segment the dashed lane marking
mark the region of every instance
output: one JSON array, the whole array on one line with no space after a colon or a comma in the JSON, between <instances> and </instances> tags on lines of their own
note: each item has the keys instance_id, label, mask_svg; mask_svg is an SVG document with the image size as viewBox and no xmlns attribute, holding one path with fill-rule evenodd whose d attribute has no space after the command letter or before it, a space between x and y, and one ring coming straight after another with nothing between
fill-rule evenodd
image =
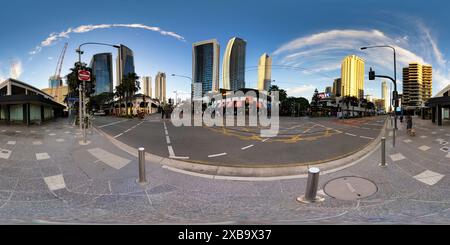
<instances>
[{"instance_id":1,"label":"dashed lane marking","mask_svg":"<svg viewBox=\"0 0 450 245\"><path fill-rule=\"evenodd\" d=\"M36 153L36 158L39 162L39 160L43 160L50 159L50 155L49 157L48 153Z\"/></svg>"},{"instance_id":2,"label":"dashed lane marking","mask_svg":"<svg viewBox=\"0 0 450 245\"><path fill-rule=\"evenodd\" d=\"M344 133L347 135L355 137L357 136L354 134L348 133Z\"/></svg>"},{"instance_id":3,"label":"dashed lane marking","mask_svg":"<svg viewBox=\"0 0 450 245\"><path fill-rule=\"evenodd\" d=\"M221 153L219 154L209 155L208 158L213 158L221 156L224 156L228 154L226 153Z\"/></svg>"},{"instance_id":4,"label":"dashed lane marking","mask_svg":"<svg viewBox=\"0 0 450 245\"><path fill-rule=\"evenodd\" d=\"M173 157L174 156L175 156L173 148L171 145L168 145L169 156Z\"/></svg>"},{"instance_id":5,"label":"dashed lane marking","mask_svg":"<svg viewBox=\"0 0 450 245\"><path fill-rule=\"evenodd\" d=\"M242 148L241 149L241 150L245 150L250 148L254 146L253 144Z\"/></svg>"},{"instance_id":6,"label":"dashed lane marking","mask_svg":"<svg viewBox=\"0 0 450 245\"><path fill-rule=\"evenodd\" d=\"M10 145L15 145L16 143L16 141L8 141L7 144Z\"/></svg>"},{"instance_id":7,"label":"dashed lane marking","mask_svg":"<svg viewBox=\"0 0 450 245\"><path fill-rule=\"evenodd\" d=\"M62 139L56 139L56 142L64 142L66 140Z\"/></svg>"},{"instance_id":8,"label":"dashed lane marking","mask_svg":"<svg viewBox=\"0 0 450 245\"><path fill-rule=\"evenodd\" d=\"M62 174L58 175L46 177L45 176L44 180L50 190L53 191L66 188L66 185Z\"/></svg>"},{"instance_id":9,"label":"dashed lane marking","mask_svg":"<svg viewBox=\"0 0 450 245\"><path fill-rule=\"evenodd\" d=\"M166 139L167 144L171 144L170 138L167 134Z\"/></svg>"}]
</instances>

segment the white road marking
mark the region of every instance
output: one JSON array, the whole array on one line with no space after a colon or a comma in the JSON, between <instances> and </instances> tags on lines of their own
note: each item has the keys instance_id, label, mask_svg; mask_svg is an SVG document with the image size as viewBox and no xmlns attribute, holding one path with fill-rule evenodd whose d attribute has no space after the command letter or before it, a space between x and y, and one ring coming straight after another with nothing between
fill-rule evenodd
<instances>
[{"instance_id":1,"label":"white road marking","mask_svg":"<svg viewBox=\"0 0 450 245\"><path fill-rule=\"evenodd\" d=\"M170 139L170 138L167 134L166 139L167 144L171 144Z\"/></svg>"},{"instance_id":2,"label":"white road marking","mask_svg":"<svg viewBox=\"0 0 450 245\"><path fill-rule=\"evenodd\" d=\"M174 156L170 156L169 158L173 159L186 160L190 158L188 157Z\"/></svg>"},{"instance_id":3,"label":"white road marking","mask_svg":"<svg viewBox=\"0 0 450 245\"><path fill-rule=\"evenodd\" d=\"M33 141L32 144L35 145L42 145L42 142L40 141Z\"/></svg>"},{"instance_id":4,"label":"white road marking","mask_svg":"<svg viewBox=\"0 0 450 245\"><path fill-rule=\"evenodd\" d=\"M66 131L65 134L70 134L71 132L70 131Z\"/></svg>"},{"instance_id":5,"label":"white road marking","mask_svg":"<svg viewBox=\"0 0 450 245\"><path fill-rule=\"evenodd\" d=\"M121 133L117 135L112 138L117 138L123 135L123 133Z\"/></svg>"},{"instance_id":6,"label":"white road marking","mask_svg":"<svg viewBox=\"0 0 450 245\"><path fill-rule=\"evenodd\" d=\"M50 155L49 157L48 153L36 153L36 159L39 160L43 160L50 159Z\"/></svg>"},{"instance_id":7,"label":"white road marking","mask_svg":"<svg viewBox=\"0 0 450 245\"><path fill-rule=\"evenodd\" d=\"M265 142L269 140L269 138L265 138L267 139L262 140L262 142Z\"/></svg>"},{"instance_id":8,"label":"white road marking","mask_svg":"<svg viewBox=\"0 0 450 245\"><path fill-rule=\"evenodd\" d=\"M170 156L175 156L173 148L170 144L168 147L169 155Z\"/></svg>"},{"instance_id":9,"label":"white road marking","mask_svg":"<svg viewBox=\"0 0 450 245\"><path fill-rule=\"evenodd\" d=\"M21 133L23 131L14 131L17 133Z\"/></svg>"},{"instance_id":10,"label":"white road marking","mask_svg":"<svg viewBox=\"0 0 450 245\"><path fill-rule=\"evenodd\" d=\"M101 128L105 127L110 126L121 123L122 122L128 121L128 119L124 119L126 120L120 120L122 121L115 122L100 126L97 128Z\"/></svg>"},{"instance_id":11,"label":"white road marking","mask_svg":"<svg viewBox=\"0 0 450 245\"><path fill-rule=\"evenodd\" d=\"M227 155L227 153L221 153L219 154L209 155L208 158L212 158L222 156Z\"/></svg>"},{"instance_id":12,"label":"white road marking","mask_svg":"<svg viewBox=\"0 0 450 245\"><path fill-rule=\"evenodd\" d=\"M413 141L409 139L405 139L407 140L403 140L403 142L407 143L411 143Z\"/></svg>"},{"instance_id":13,"label":"white road marking","mask_svg":"<svg viewBox=\"0 0 450 245\"><path fill-rule=\"evenodd\" d=\"M0 158L3 159L9 159L10 155L11 155L11 151L10 150L2 149L0 147Z\"/></svg>"},{"instance_id":14,"label":"white road marking","mask_svg":"<svg viewBox=\"0 0 450 245\"><path fill-rule=\"evenodd\" d=\"M405 159L405 157L400 153L396 153L398 154L394 154L390 155L391 160L395 162L395 161L399 161Z\"/></svg>"},{"instance_id":15,"label":"white road marking","mask_svg":"<svg viewBox=\"0 0 450 245\"><path fill-rule=\"evenodd\" d=\"M417 148L421 150L423 151L426 151L430 149L431 149L431 147L424 145Z\"/></svg>"},{"instance_id":16,"label":"white road marking","mask_svg":"<svg viewBox=\"0 0 450 245\"><path fill-rule=\"evenodd\" d=\"M64 142L66 140L62 139L56 139L56 142Z\"/></svg>"},{"instance_id":17,"label":"white road marking","mask_svg":"<svg viewBox=\"0 0 450 245\"><path fill-rule=\"evenodd\" d=\"M168 131L166 130L165 129L165 134L168 135Z\"/></svg>"},{"instance_id":18,"label":"white road marking","mask_svg":"<svg viewBox=\"0 0 450 245\"><path fill-rule=\"evenodd\" d=\"M250 148L254 146L253 144L242 148L241 149L241 150L245 150Z\"/></svg>"},{"instance_id":19,"label":"white road marking","mask_svg":"<svg viewBox=\"0 0 450 245\"><path fill-rule=\"evenodd\" d=\"M344 133L347 135L355 137L356 135L348 133Z\"/></svg>"},{"instance_id":20,"label":"white road marking","mask_svg":"<svg viewBox=\"0 0 450 245\"><path fill-rule=\"evenodd\" d=\"M15 145L16 143L16 141L8 141L7 144L10 145Z\"/></svg>"},{"instance_id":21,"label":"white road marking","mask_svg":"<svg viewBox=\"0 0 450 245\"><path fill-rule=\"evenodd\" d=\"M1 130L1 132L6 132L8 130Z\"/></svg>"},{"instance_id":22,"label":"white road marking","mask_svg":"<svg viewBox=\"0 0 450 245\"><path fill-rule=\"evenodd\" d=\"M44 180L50 190L53 191L66 188L66 185L62 174L58 175L46 177L45 176Z\"/></svg>"},{"instance_id":23,"label":"white road marking","mask_svg":"<svg viewBox=\"0 0 450 245\"><path fill-rule=\"evenodd\" d=\"M126 133L132 130L130 129L128 129L123 132Z\"/></svg>"},{"instance_id":24,"label":"white road marking","mask_svg":"<svg viewBox=\"0 0 450 245\"><path fill-rule=\"evenodd\" d=\"M47 135L51 136L56 136L56 134L54 133L51 133Z\"/></svg>"},{"instance_id":25,"label":"white road marking","mask_svg":"<svg viewBox=\"0 0 450 245\"><path fill-rule=\"evenodd\" d=\"M104 150L100 148L94 148L92 149L86 150L96 158L100 160L104 163L116 169L120 169L122 168L131 162L131 160L127 159L121 157Z\"/></svg>"},{"instance_id":26,"label":"white road marking","mask_svg":"<svg viewBox=\"0 0 450 245\"><path fill-rule=\"evenodd\" d=\"M421 136L419 137L421 138L427 138L427 136L423 135Z\"/></svg>"},{"instance_id":27,"label":"white road marking","mask_svg":"<svg viewBox=\"0 0 450 245\"><path fill-rule=\"evenodd\" d=\"M415 178L415 179L424 183L431 186L439 182L445 175L428 170L425 171L413 177Z\"/></svg>"},{"instance_id":28,"label":"white road marking","mask_svg":"<svg viewBox=\"0 0 450 245\"><path fill-rule=\"evenodd\" d=\"M360 138L368 139L372 140L375 138L363 136L360 136Z\"/></svg>"},{"instance_id":29,"label":"white road marking","mask_svg":"<svg viewBox=\"0 0 450 245\"><path fill-rule=\"evenodd\" d=\"M438 133L436 132L431 132L431 134L435 135L436 134Z\"/></svg>"}]
</instances>

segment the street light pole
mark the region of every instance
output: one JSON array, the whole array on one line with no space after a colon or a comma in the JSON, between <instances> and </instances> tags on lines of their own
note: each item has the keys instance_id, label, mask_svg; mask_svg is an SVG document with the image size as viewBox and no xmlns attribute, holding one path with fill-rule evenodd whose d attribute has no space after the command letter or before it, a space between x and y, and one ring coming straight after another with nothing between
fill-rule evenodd
<instances>
[{"instance_id":1,"label":"street light pole","mask_svg":"<svg viewBox=\"0 0 450 245\"><path fill-rule=\"evenodd\" d=\"M397 79L396 72L397 71L396 64L396 51L394 47L389 45L378 45L376 46L372 46L362 47L361 50L369 49L372 48L376 48L385 47L390 48L393 50L394 68L394 81L393 79L394 85L394 91L395 95L393 99L395 100L394 105L394 124L395 126L394 135L396 130L398 129L397 124L397 115L396 110L397 112L398 96L397 87L396 83Z\"/></svg>"}]
</instances>

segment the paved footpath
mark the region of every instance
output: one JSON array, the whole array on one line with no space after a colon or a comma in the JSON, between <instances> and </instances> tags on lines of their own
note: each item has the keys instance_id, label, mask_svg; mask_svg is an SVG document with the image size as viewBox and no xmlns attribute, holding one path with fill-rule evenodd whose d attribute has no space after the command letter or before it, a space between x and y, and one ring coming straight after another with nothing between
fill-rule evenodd
<instances>
[{"instance_id":1,"label":"paved footpath","mask_svg":"<svg viewBox=\"0 0 450 245\"><path fill-rule=\"evenodd\" d=\"M136 183L138 167L136 157L120 149L97 130L88 135L89 145L80 145L81 135L77 129L63 121L53 122L40 127L0 126L0 223L35 223L40 224L61 223L194 224L329 224L403 223L412 224L420 223L435 224L450 223L450 154L446 146L450 146L450 127L438 127L414 117L417 133L415 137L407 136L402 124L397 136L397 145L394 150L387 130L387 168L378 167L381 153L379 147L352 166L342 170L320 176L320 193L325 199L322 203L300 204L295 199L305 192L306 178L288 179L277 179L269 181L241 181L206 178L174 171L163 166L164 159L150 159L146 165L148 184L143 186ZM365 178L370 181L352 180L352 176ZM337 191L340 199L327 196ZM351 198L352 195L360 195L359 199ZM338 181L331 181L340 177L347 177ZM340 184L346 188L340 189Z\"/></svg>"}]
</instances>

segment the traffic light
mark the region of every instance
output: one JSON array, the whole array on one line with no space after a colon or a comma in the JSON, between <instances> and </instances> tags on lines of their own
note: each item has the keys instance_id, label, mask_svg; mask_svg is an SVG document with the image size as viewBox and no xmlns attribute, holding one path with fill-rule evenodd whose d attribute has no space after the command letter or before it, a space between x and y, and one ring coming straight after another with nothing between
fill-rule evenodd
<instances>
[{"instance_id":1,"label":"traffic light","mask_svg":"<svg viewBox=\"0 0 450 245\"><path fill-rule=\"evenodd\" d=\"M372 68L370 68L369 75L369 80L375 80L375 71L372 70Z\"/></svg>"},{"instance_id":2,"label":"traffic light","mask_svg":"<svg viewBox=\"0 0 450 245\"><path fill-rule=\"evenodd\" d=\"M398 93L397 91L393 91L392 95L393 101L394 106L397 107L399 106L399 102Z\"/></svg>"}]
</instances>

